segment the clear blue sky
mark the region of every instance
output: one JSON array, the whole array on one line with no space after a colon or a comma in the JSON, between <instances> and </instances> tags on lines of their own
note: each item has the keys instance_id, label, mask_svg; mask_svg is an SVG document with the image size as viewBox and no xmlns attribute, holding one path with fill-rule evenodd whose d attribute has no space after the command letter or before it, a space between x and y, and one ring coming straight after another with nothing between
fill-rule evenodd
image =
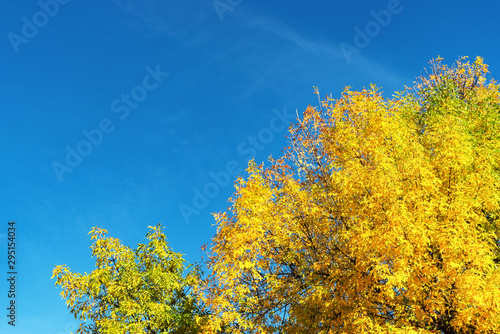
<instances>
[{"instance_id":1,"label":"clear blue sky","mask_svg":"<svg viewBox=\"0 0 500 334\"><path fill-rule=\"evenodd\" d=\"M450 64L460 55L483 56L494 77L500 77L500 27L498 20L500 5L494 1L459 2L455 1L288 1L284 2L239 0L195 1L115 0L50 0L32 1L4 0L0 2L1 41L0 142L0 256L2 260L0 286L0 333L61 334L76 330L76 324L50 277L55 264L66 264L76 272L93 270L88 233L93 226L102 227L131 247L144 240L148 225L162 223L173 250L186 254L188 262L200 261L200 246L209 242L216 230L211 213L226 210L236 175L243 174L248 160L265 161L270 154L277 156L286 144L285 129L309 104L318 105L312 86L318 86L322 95L339 96L344 86L361 89L375 82L389 96L414 80L433 57L442 56ZM17 227L17 271L16 328L7 325L7 221L15 220Z\"/></svg>"}]
</instances>

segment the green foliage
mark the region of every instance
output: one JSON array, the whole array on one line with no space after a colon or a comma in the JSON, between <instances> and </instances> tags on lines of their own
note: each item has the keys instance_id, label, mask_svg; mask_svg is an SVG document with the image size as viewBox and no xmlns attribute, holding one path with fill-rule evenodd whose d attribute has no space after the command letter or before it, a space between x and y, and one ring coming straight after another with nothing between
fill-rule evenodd
<instances>
[{"instance_id":1,"label":"green foliage","mask_svg":"<svg viewBox=\"0 0 500 334\"><path fill-rule=\"evenodd\" d=\"M155 227L151 227L146 236L148 244L139 244L135 250L122 245L118 239L106 236L107 230L95 227L90 232L91 240L96 240L91 247L96 267L90 274L73 273L64 265L55 266L52 278L56 278L56 284L62 287L61 296L65 299L71 313L78 319L82 321L76 333L107 333L111 334L142 333L198 333L198 322L204 315L203 307L198 302L193 292L193 288L202 274L198 267L186 268L182 256L172 251L167 242L160 224Z\"/></svg>"}]
</instances>

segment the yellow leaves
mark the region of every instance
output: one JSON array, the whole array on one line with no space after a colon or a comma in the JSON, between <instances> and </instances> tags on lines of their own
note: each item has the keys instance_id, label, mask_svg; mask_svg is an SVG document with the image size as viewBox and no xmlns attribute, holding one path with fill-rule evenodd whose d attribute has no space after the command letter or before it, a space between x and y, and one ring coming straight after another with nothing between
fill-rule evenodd
<instances>
[{"instance_id":1,"label":"yellow leaves","mask_svg":"<svg viewBox=\"0 0 500 334\"><path fill-rule=\"evenodd\" d=\"M499 225L496 217L500 211L500 184L498 175L500 156L499 86L483 86L483 79L487 69L479 57L472 65L463 60L448 68L439 57L433 64L433 72L418 83L411 93L397 95L391 100L384 99L374 86L361 92L353 92L346 88L338 100L327 99L320 110L308 106L301 121L292 131L291 143L283 159L272 160L270 169L250 163L248 180L239 180L230 212L216 215L218 231L213 240L210 285L205 300L215 313L207 328L234 323L251 332L327 332L326 327L332 332L403 333L429 333L443 330L442 326L454 326L458 329L475 328L478 333L500 326L500 275L496 262L500 254L498 247ZM455 314L448 320L444 314Z\"/></svg>"},{"instance_id":2,"label":"yellow leaves","mask_svg":"<svg viewBox=\"0 0 500 334\"><path fill-rule=\"evenodd\" d=\"M100 228L96 227L93 227L89 233L87 233L91 235L91 240L99 239L100 238L104 238L105 234L106 234L109 232L105 229Z\"/></svg>"}]
</instances>

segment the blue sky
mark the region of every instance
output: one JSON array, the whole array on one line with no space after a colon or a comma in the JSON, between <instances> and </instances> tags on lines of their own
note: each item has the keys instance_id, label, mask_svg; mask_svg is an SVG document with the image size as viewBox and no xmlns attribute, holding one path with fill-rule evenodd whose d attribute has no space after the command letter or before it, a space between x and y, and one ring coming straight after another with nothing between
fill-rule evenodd
<instances>
[{"instance_id":1,"label":"blue sky","mask_svg":"<svg viewBox=\"0 0 500 334\"><path fill-rule=\"evenodd\" d=\"M131 247L144 240L148 225L162 223L173 250L183 253L189 262L200 261L200 248L216 233L211 213L226 210L236 176L243 175L248 160L265 161L269 155L278 156L286 143L286 129L309 104L318 105L312 86L318 86L322 95L339 96L345 86L361 89L375 82L389 98L394 90L403 90L438 54L450 64L460 56L483 56L494 77L500 77L499 3L483 0L474 2L401 0L369 1L294 1L280 2L236 0L197 1L111 0L49 0L33 1L3 0L0 4L1 39L0 46L2 88L0 95L1 162L0 167L0 255L3 259L0 287L0 333L61 334L76 330L76 324L50 277L55 264L66 264L76 272L93 270L88 233L93 226L102 227ZM17 245L16 328L7 325L7 221L16 221Z\"/></svg>"}]
</instances>

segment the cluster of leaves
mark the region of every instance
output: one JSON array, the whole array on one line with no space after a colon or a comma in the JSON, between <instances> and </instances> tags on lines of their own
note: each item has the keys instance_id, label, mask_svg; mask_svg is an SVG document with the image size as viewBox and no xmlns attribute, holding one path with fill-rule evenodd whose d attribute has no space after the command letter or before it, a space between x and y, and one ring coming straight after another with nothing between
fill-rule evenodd
<instances>
[{"instance_id":1,"label":"cluster of leaves","mask_svg":"<svg viewBox=\"0 0 500 334\"><path fill-rule=\"evenodd\" d=\"M391 99L384 99L376 88L355 92L346 89L339 100L327 98L320 109L309 107L298 124L291 129L291 144L283 158L272 160L270 168L250 162L247 180L239 179L229 211L217 215L218 231L214 238L209 266L211 273L203 299L213 311L206 332L216 333L220 325L230 325L236 333L500 333L500 273L497 263L499 258L500 166L500 98L498 85L492 81L486 85L487 68L478 57L472 64L462 58L450 69L439 60L432 62L432 73L421 77L412 91L398 93Z\"/></svg>"},{"instance_id":2,"label":"cluster of leaves","mask_svg":"<svg viewBox=\"0 0 500 334\"><path fill-rule=\"evenodd\" d=\"M450 67L443 65L441 57L431 62L431 70L418 79L415 86L385 99L374 86L359 92L346 89L339 99L326 98L318 108L308 107L299 123L291 127L290 145L280 159L271 159L269 168L250 162L247 179L238 178L228 211L216 215L218 231L213 239L208 262L209 276L202 281L199 268L185 268L182 257L170 249L158 225L148 235L149 243L132 250L105 236L106 230L95 228L90 233L95 242L91 249L98 268L90 274L72 274L66 266L56 266L54 274L72 313L82 321L78 333L428 333L445 334L500 333L500 155L500 89L494 81L486 82L487 67L479 57L471 64L463 57Z\"/></svg>"},{"instance_id":3,"label":"cluster of leaves","mask_svg":"<svg viewBox=\"0 0 500 334\"><path fill-rule=\"evenodd\" d=\"M107 231L100 228L93 228L89 234L95 242L91 247L96 269L89 274L72 273L68 267L59 265L54 268L52 278L56 278L56 284L62 287L61 296L66 299L68 307L75 318L82 321L76 333L111 333L115 334L136 333L194 333L199 331L197 318L200 319L206 314L193 291L202 274L198 267L186 268L181 255L171 250L162 231L161 224L151 228L146 236L149 244L139 244L136 249L131 249L121 244L118 239L105 236Z\"/></svg>"}]
</instances>

